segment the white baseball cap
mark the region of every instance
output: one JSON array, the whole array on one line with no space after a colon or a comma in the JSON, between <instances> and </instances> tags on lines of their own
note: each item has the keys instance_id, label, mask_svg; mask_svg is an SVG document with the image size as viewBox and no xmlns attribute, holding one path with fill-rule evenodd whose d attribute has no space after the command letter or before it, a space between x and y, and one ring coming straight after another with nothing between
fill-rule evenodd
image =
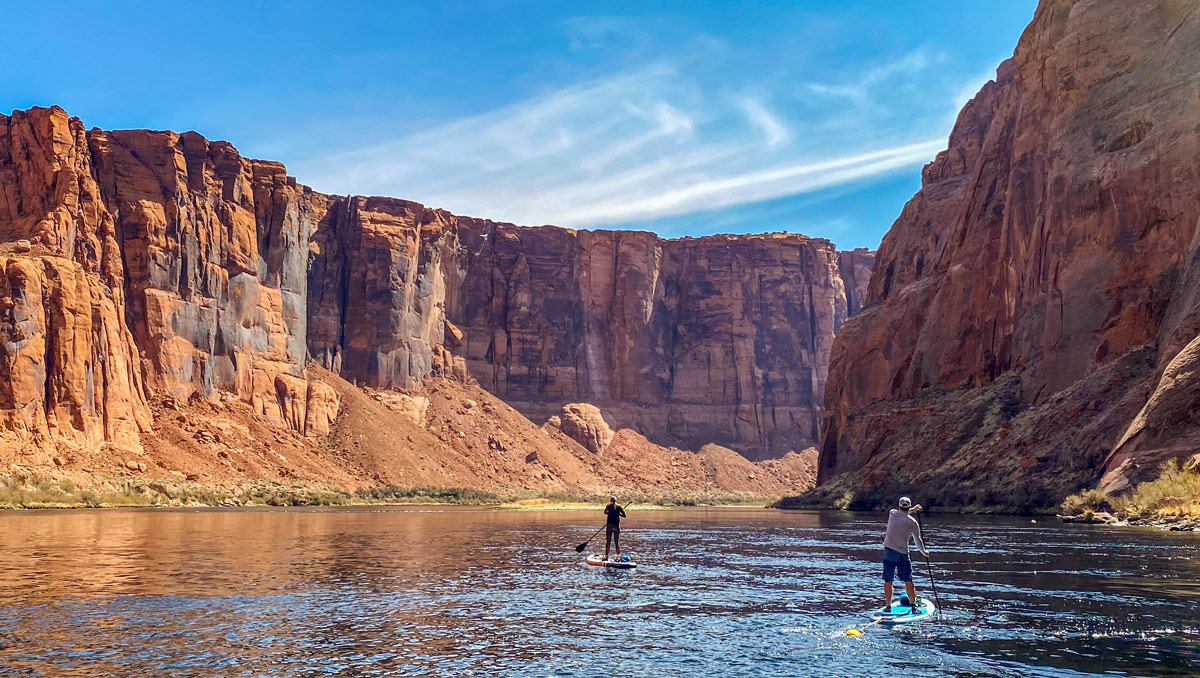
<instances>
[{"instance_id":1,"label":"white baseball cap","mask_svg":"<svg viewBox=\"0 0 1200 678\"><path fill-rule=\"evenodd\" d=\"M912 500L908 497L904 496L899 499L899 506L903 508L912 507Z\"/></svg>"}]
</instances>

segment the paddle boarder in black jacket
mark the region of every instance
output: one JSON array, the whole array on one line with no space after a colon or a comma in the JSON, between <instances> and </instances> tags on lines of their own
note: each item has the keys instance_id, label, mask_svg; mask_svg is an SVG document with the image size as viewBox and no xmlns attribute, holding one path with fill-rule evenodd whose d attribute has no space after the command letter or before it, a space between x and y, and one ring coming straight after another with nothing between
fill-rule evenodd
<instances>
[{"instance_id":1,"label":"paddle boarder in black jacket","mask_svg":"<svg viewBox=\"0 0 1200 678\"><path fill-rule=\"evenodd\" d=\"M619 542L620 528L620 519L626 516L624 509L616 504L616 496L610 496L610 500L603 510L607 519L605 560L609 560L610 546L615 546L617 558L620 559L621 551Z\"/></svg>"}]
</instances>

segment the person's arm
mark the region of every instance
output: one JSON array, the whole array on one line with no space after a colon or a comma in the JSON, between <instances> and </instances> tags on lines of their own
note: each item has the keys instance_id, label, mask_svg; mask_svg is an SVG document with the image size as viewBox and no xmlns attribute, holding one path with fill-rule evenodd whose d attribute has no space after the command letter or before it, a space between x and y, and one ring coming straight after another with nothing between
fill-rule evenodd
<instances>
[{"instance_id":1,"label":"person's arm","mask_svg":"<svg viewBox=\"0 0 1200 678\"><path fill-rule=\"evenodd\" d=\"M618 510L621 517L627 517L623 507L618 507L617 511Z\"/></svg>"},{"instance_id":2,"label":"person's arm","mask_svg":"<svg viewBox=\"0 0 1200 678\"><path fill-rule=\"evenodd\" d=\"M928 553L922 539L920 524L912 517L914 524L914 530L912 535L916 542L920 551L925 555L928 555Z\"/></svg>"}]
</instances>

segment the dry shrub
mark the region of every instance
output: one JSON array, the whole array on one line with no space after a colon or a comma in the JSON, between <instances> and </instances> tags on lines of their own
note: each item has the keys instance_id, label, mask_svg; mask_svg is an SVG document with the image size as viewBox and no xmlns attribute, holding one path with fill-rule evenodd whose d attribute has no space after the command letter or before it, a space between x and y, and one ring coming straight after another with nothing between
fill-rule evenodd
<instances>
[{"instance_id":1,"label":"dry shrub","mask_svg":"<svg viewBox=\"0 0 1200 678\"><path fill-rule=\"evenodd\" d=\"M1200 468L1186 468L1181 460L1163 463L1159 476L1155 480L1144 482L1136 486L1130 494L1118 500L1116 508L1123 512L1133 514L1152 514L1160 516L1189 516L1200 517Z\"/></svg>"}]
</instances>

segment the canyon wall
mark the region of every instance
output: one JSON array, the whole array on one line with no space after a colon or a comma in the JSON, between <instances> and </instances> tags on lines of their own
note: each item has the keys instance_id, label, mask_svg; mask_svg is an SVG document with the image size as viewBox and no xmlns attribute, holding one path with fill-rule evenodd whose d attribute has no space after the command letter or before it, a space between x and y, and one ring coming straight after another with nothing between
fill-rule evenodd
<instances>
[{"instance_id":1,"label":"canyon wall","mask_svg":"<svg viewBox=\"0 0 1200 678\"><path fill-rule=\"evenodd\" d=\"M839 253L830 242L787 233L664 240L649 233L622 231L574 232L550 227L529 229L472 221L458 225L467 263L459 296L447 301L447 317L462 330L467 371L483 386L538 421L557 413L563 403L586 401L599 406L618 428L634 428L658 443L696 449L710 442L728 446L754 458L766 458L814 444L820 419L820 405L833 336L861 299L873 255L865 251ZM840 273L846 267L865 283L849 291Z\"/></svg>"},{"instance_id":2,"label":"canyon wall","mask_svg":"<svg viewBox=\"0 0 1200 678\"><path fill-rule=\"evenodd\" d=\"M714 442L756 458L772 457L813 445L815 440L832 336L863 299L873 256L866 249L840 253L827 241L785 234L665 240L644 231L573 231L551 226L528 228L457 216L394 198L336 198L313 237L309 281L309 353L320 364L368 386L411 388L430 375L468 375L535 421L545 421L568 403L587 402L600 406L614 427L635 429L655 442L695 449Z\"/></svg>"},{"instance_id":3,"label":"canyon wall","mask_svg":"<svg viewBox=\"0 0 1200 678\"><path fill-rule=\"evenodd\" d=\"M283 425L290 395L277 387L278 376L299 374L305 365L308 236L325 208L325 198L295 183L278 163L246 160L225 142L210 142L194 133L89 130L59 108L35 109L0 117L0 236L6 256L0 332L3 336L0 412L35 451L62 441L140 449L141 434L148 431L150 400L216 397L219 392L235 393L271 420Z\"/></svg>"},{"instance_id":4,"label":"canyon wall","mask_svg":"<svg viewBox=\"0 0 1200 678\"><path fill-rule=\"evenodd\" d=\"M715 442L754 458L777 457L815 444L833 334L863 302L874 255L866 250L840 252L828 241L784 233L665 240L646 232L528 228L463 217L394 198L325 196L295 182L278 163L243 158L230 144L189 133L90 130L58 108L37 108L0 117L0 301L0 416L30 455L47 455L59 443L139 450L156 404L233 396L276 425L323 436L337 416L337 395L301 377L309 359L365 387L415 389L432 376L471 377L539 423L573 402L598 405L615 428L633 428L657 443L696 449Z\"/></svg>"},{"instance_id":5,"label":"canyon wall","mask_svg":"<svg viewBox=\"0 0 1200 678\"><path fill-rule=\"evenodd\" d=\"M1200 5L1186 0L1116 3L1087 0L1043 0L1010 59L960 114L947 148L923 172L923 185L882 241L867 293L866 310L849 320L835 341L825 403L818 473L826 491L884 495L918 486L947 504L1041 508L1104 475L1105 489L1116 490L1156 469L1161 460L1192 451L1199 445L1196 337L1200 327L1200 15Z\"/></svg>"}]
</instances>

